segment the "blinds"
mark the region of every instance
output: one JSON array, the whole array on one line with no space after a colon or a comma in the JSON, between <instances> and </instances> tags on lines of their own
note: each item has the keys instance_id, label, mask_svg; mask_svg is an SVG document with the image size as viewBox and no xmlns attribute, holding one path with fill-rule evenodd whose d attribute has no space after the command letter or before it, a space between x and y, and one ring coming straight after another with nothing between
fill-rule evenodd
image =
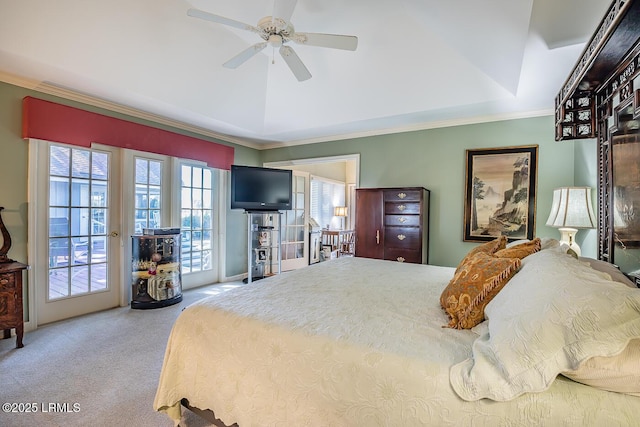
<instances>
[{"instance_id":1,"label":"blinds","mask_svg":"<svg viewBox=\"0 0 640 427\"><path fill-rule=\"evenodd\" d=\"M341 226L341 218L334 216L334 207L339 206L345 206L345 183L339 182L316 176L311 176L310 205L310 216L323 228L336 229Z\"/></svg>"}]
</instances>

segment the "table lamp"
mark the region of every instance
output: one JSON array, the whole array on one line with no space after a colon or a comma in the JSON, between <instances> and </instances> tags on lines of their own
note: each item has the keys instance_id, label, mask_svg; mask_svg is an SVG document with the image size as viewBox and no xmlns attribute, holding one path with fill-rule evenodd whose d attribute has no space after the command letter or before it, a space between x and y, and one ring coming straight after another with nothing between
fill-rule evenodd
<instances>
[{"instance_id":1,"label":"table lamp","mask_svg":"<svg viewBox=\"0 0 640 427\"><path fill-rule=\"evenodd\" d=\"M582 254L579 246L575 241L575 235L579 229L595 228L596 222L591 199L591 187L562 187L554 190L551 212L547 221L546 225L558 228L561 234L560 242L568 244L571 249L579 256Z\"/></svg>"},{"instance_id":2,"label":"table lamp","mask_svg":"<svg viewBox=\"0 0 640 427\"><path fill-rule=\"evenodd\" d=\"M334 216L336 216L340 217L341 223L341 228L339 229L343 230L344 228L344 219L347 215L347 207L341 206L338 206L334 207Z\"/></svg>"}]
</instances>

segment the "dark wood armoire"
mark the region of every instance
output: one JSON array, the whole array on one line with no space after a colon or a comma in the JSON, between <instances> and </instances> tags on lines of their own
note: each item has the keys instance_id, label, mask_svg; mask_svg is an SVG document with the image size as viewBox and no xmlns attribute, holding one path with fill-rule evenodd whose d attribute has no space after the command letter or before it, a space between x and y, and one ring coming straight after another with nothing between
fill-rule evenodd
<instances>
[{"instance_id":1,"label":"dark wood armoire","mask_svg":"<svg viewBox=\"0 0 640 427\"><path fill-rule=\"evenodd\" d=\"M355 256L414 263L428 264L429 234L429 190L422 187L404 187L400 188L368 188L356 190L355 245Z\"/></svg>"}]
</instances>

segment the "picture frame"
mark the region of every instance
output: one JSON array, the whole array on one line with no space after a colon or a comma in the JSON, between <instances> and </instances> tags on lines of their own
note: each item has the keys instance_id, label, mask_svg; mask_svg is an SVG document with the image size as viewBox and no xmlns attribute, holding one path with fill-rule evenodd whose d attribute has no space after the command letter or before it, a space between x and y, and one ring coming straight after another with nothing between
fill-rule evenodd
<instances>
[{"instance_id":1,"label":"picture frame","mask_svg":"<svg viewBox=\"0 0 640 427\"><path fill-rule=\"evenodd\" d=\"M535 232L535 221L537 178L538 145L466 150L465 200L464 205L464 241L487 242L504 235L511 241L526 239L533 240Z\"/></svg>"},{"instance_id":2,"label":"picture frame","mask_svg":"<svg viewBox=\"0 0 640 427\"><path fill-rule=\"evenodd\" d=\"M332 249L332 245L323 244L322 246L321 255L323 260L327 260L331 259Z\"/></svg>"},{"instance_id":3,"label":"picture frame","mask_svg":"<svg viewBox=\"0 0 640 427\"><path fill-rule=\"evenodd\" d=\"M268 258L268 248L256 248L255 250L254 248L255 254L255 263L258 264L263 264L267 262Z\"/></svg>"}]
</instances>

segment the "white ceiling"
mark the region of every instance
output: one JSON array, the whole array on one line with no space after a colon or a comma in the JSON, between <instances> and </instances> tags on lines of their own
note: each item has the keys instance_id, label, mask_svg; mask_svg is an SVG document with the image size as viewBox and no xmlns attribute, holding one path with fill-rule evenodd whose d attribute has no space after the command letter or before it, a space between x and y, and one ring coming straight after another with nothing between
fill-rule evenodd
<instances>
[{"instance_id":1,"label":"white ceiling","mask_svg":"<svg viewBox=\"0 0 640 427\"><path fill-rule=\"evenodd\" d=\"M552 114L556 95L611 2L607 0L298 0L291 19L297 31L355 35L360 40L356 52L291 44L314 77L299 83L278 54L273 55L270 46L235 70L223 68L222 63L261 39L254 33L186 16L188 8L195 8L256 26L259 19L272 13L274 0L55 0L0 0L0 79L11 82L28 81L33 88L60 88L60 94L69 89L90 100L94 98L174 120L229 141L260 147L305 143L466 123Z\"/></svg>"}]
</instances>

